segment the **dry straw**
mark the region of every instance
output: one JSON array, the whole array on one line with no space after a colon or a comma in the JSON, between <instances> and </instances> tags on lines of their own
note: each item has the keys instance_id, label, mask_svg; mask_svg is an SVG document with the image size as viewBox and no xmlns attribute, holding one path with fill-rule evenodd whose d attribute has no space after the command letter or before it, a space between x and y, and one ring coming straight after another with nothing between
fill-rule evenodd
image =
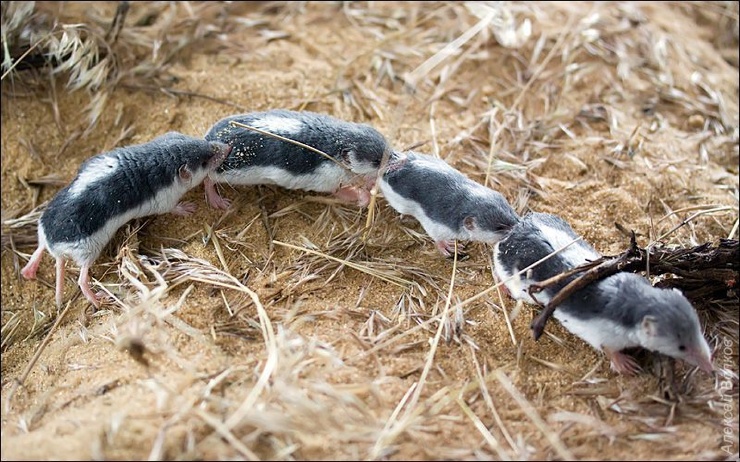
<instances>
[{"instance_id":1,"label":"dry straw","mask_svg":"<svg viewBox=\"0 0 740 462\"><path fill-rule=\"evenodd\" d=\"M74 341L101 355L91 366L105 368L105 396L53 388L47 396L24 386L4 397L3 451L18 447L15 427L41 433L77 411L103 416L104 428L77 419L93 452L66 454L70 457L176 459L371 459L430 458L502 460L601 458L653 457L655 453L706 458L724 456L709 433L721 427L721 380L729 379L736 399L737 374L731 367L713 380L701 375L666 372L632 381L614 377L590 349L555 326L536 344L530 338L527 307L508 305L485 263L441 261L416 223L401 224L374 191L368 215L323 196L267 188L239 190L244 197L225 214L202 211L190 219L198 223L182 236L157 218L132 224L116 241L116 250L94 267L95 283L113 300L84 326L44 312L51 286L23 284L23 292L6 292L35 242L36 223L43 208L37 188L58 188L60 179L25 178L28 199L15 210L3 210L2 251L12 256L16 272L3 271L3 300L33 299L37 307L3 308L2 355L33 341L37 355L20 360L24 385L61 350L77 365ZM274 4L132 2L127 13L92 13L87 21L74 21L55 10L47 19L31 3L3 2L3 45L22 44L3 56L3 102L27 87L51 99L57 125L67 127L49 78L67 78L67 89L93 90L88 121L94 124L119 87L190 98L210 110L225 105L239 110L268 105L323 111L379 125L395 147L421 144L478 181L500 190L522 213L529 209L562 213L596 246L617 248L623 236L597 214L601 211L656 245L661 241L682 247L737 234L737 184L730 160L737 158L737 105L714 56L668 33L670 18L682 21L694 14L710 15L722 31L737 29L737 6L723 3L639 4L489 2L485 3L298 3ZM172 86L161 78L193 50L218 51L222 59L283 58L294 47L326 65L329 77L305 92L245 96L228 90L210 95ZM723 314L737 310L737 298L710 301ZM621 210L620 188L645 203ZM64 383L68 369L50 367L48 384ZM130 412L124 415L105 414L104 399ZM490 248L480 245L474 258L491 265ZM26 140L24 151L40 159L37 140ZM111 347L122 349L126 363L107 355ZM126 407L144 402L153 409L138 413ZM357 47L334 43L336 31ZM79 297L68 304L70 311L84 309ZM71 399L61 407L54 397L57 392ZM725 315L716 324L738 326ZM710 170L716 182L701 183ZM49 62L36 60L39 54L55 57ZM77 139L71 134L60 155Z\"/></svg>"}]
</instances>

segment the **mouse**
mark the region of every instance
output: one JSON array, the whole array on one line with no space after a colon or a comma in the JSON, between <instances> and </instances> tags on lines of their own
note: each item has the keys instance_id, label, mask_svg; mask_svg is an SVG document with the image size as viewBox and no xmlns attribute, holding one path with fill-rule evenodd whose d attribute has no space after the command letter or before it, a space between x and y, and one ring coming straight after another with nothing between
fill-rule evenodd
<instances>
[{"instance_id":1,"label":"mouse","mask_svg":"<svg viewBox=\"0 0 740 462\"><path fill-rule=\"evenodd\" d=\"M388 204L400 214L413 216L435 243L437 249L445 257L453 257L455 252L455 241L478 241L492 244L503 238L520 218L502 194L471 179L440 158L412 151L402 152L393 151L379 182L379 188ZM467 254L458 250L458 258L467 258Z\"/></svg>"},{"instance_id":2,"label":"mouse","mask_svg":"<svg viewBox=\"0 0 740 462\"><path fill-rule=\"evenodd\" d=\"M231 148L226 144L192 137L176 132L169 132L143 144L121 147L93 156L82 163L73 181L58 192L48 203L38 222L38 246L21 272L25 279L34 280L44 252L46 249L56 260L56 287L55 300L58 307L62 304L65 260L71 258L80 268L78 283L83 294L94 306L99 307L99 300L89 287L89 269L119 228L132 219L170 212L176 215L188 215L195 211L195 204L179 201L185 193L202 182L208 173L218 167L226 158Z\"/></svg>"},{"instance_id":3,"label":"mouse","mask_svg":"<svg viewBox=\"0 0 740 462\"><path fill-rule=\"evenodd\" d=\"M389 144L383 135L370 125L345 121L329 115L306 111L293 111L280 109L228 116L215 123L205 134L205 140L224 142L232 146L232 152L218 169L210 174L204 182L207 201L212 208L227 209L231 202L216 191L215 184L246 185L273 184L285 188L330 193L346 203L355 203L361 207L366 207L370 200L370 191L374 185L378 170L385 155L390 152ZM230 124L237 122L293 140L324 152L328 157L289 142Z\"/></svg>"},{"instance_id":4,"label":"mouse","mask_svg":"<svg viewBox=\"0 0 740 462\"><path fill-rule=\"evenodd\" d=\"M713 370L709 345L704 337L696 311L687 298L676 288L655 288L646 277L633 273L621 272L590 284L576 292L556 307L553 316L569 331L608 357L613 371L626 375L635 375L640 369L635 360L621 350L640 347L682 360L709 373ZM536 294L537 301L528 293L529 286L601 257L593 247L582 239L517 277L508 279L521 270L569 244L579 236L565 220L556 215L532 212L526 215L512 229L508 235L494 246L494 272L497 278L504 283L512 298L534 304L538 302L545 305L566 285L578 276L573 276Z\"/></svg>"}]
</instances>

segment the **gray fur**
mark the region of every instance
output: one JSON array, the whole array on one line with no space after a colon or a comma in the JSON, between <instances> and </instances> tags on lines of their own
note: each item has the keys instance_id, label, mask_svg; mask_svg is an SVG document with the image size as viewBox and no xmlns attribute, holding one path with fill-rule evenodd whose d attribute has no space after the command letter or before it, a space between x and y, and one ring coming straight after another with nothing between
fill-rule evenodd
<instances>
[{"instance_id":1,"label":"gray fur","mask_svg":"<svg viewBox=\"0 0 740 462\"><path fill-rule=\"evenodd\" d=\"M702 334L698 316L689 301L678 290L654 288L644 276L621 272L589 285L574 293L555 309L554 315L566 328L598 349L605 348L616 351L631 347L642 347L685 360L709 369L709 348ZM495 271L499 279L503 280L544 258L578 236L563 218L548 214L532 213L522 218L506 237L496 244L494 252ZM527 289L533 283L542 281L601 256L588 243L580 241L534 267L519 278L514 278L505 284L514 298L530 301ZM544 305L563 287L578 276L574 275L536 295Z\"/></svg>"},{"instance_id":2,"label":"gray fur","mask_svg":"<svg viewBox=\"0 0 740 462\"><path fill-rule=\"evenodd\" d=\"M413 152L394 154L387 170L381 178L380 188L389 204L399 213L412 215L419 221L427 233L436 241L455 239L494 242L503 237L520 219L503 195L472 180L441 159Z\"/></svg>"},{"instance_id":3,"label":"gray fur","mask_svg":"<svg viewBox=\"0 0 740 462\"><path fill-rule=\"evenodd\" d=\"M340 162L348 162L350 168L354 167L349 161L349 154L354 153L360 161L377 169L380 165L384 152L388 151L389 147L384 137L376 130L368 125L344 121L328 115L305 111L301 112L276 109L271 111L250 113L231 116L221 119L209 129L205 136L207 140L219 141L232 145L233 150L216 174L221 175L231 170L247 169L260 166L273 166L283 169L289 174L298 176L308 174L316 170L319 166L333 161L316 153L291 143L229 124L234 121L251 126L268 117L275 118L283 118L300 122L300 130L274 130L276 134L295 140L324 152Z\"/></svg>"}]
</instances>

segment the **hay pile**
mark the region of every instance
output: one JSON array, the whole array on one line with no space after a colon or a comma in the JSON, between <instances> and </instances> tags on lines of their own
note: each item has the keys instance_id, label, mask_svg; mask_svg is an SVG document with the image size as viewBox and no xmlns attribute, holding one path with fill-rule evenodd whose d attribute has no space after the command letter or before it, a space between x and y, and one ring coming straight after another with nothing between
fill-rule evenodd
<instances>
[{"instance_id":1,"label":"hay pile","mask_svg":"<svg viewBox=\"0 0 740 462\"><path fill-rule=\"evenodd\" d=\"M236 201L227 213L207 208L200 188L189 193L200 209L188 218L154 217L124 226L92 270L92 278L117 301L94 313L76 291L61 314L53 307L53 267L45 257L36 284L22 281L18 272L35 247L35 222L49 197L72 178L82 160L118 145L143 142L171 129L198 136L219 118L237 112L280 108L312 110L374 125L400 149L411 147L441 157L474 179L501 191L520 213L532 210L560 214L602 254L615 255L628 248L632 229L641 248L688 249L738 239L738 8L736 2L682 3L277 3L155 2L66 4L7 2L2 3L2 458L299 459L466 459L737 458L738 445L737 294L733 285L704 297L724 317L704 317L720 374L713 377L643 355L646 373L632 379L613 375L604 359L553 321L537 343L528 328L538 309L515 305L494 286L489 247L470 244L470 260L455 263L441 259L417 222L400 220L379 196L370 212L345 206L326 196L269 187L241 188L226 193Z\"/></svg>"}]
</instances>

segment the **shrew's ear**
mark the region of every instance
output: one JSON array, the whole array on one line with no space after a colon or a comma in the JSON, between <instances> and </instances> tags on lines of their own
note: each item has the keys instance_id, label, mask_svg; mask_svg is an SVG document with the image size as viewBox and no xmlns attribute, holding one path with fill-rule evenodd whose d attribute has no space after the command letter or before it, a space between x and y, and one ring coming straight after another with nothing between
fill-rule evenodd
<instances>
[{"instance_id":1,"label":"shrew's ear","mask_svg":"<svg viewBox=\"0 0 740 462\"><path fill-rule=\"evenodd\" d=\"M191 180L192 178L192 173L188 167L186 163L179 167L178 173L181 180L186 182Z\"/></svg>"},{"instance_id":2,"label":"shrew's ear","mask_svg":"<svg viewBox=\"0 0 740 462\"><path fill-rule=\"evenodd\" d=\"M641 328L648 337L652 337L657 335L657 331L658 327L657 318L651 315L646 315L643 319L641 323Z\"/></svg>"},{"instance_id":3,"label":"shrew's ear","mask_svg":"<svg viewBox=\"0 0 740 462\"><path fill-rule=\"evenodd\" d=\"M340 151L341 160L348 164L352 163L351 162L351 155L354 154L354 150L352 148L346 147Z\"/></svg>"},{"instance_id":4,"label":"shrew's ear","mask_svg":"<svg viewBox=\"0 0 740 462\"><path fill-rule=\"evenodd\" d=\"M469 231L474 231L477 227L477 221L475 217L473 216L466 216L463 223L465 228Z\"/></svg>"}]
</instances>

